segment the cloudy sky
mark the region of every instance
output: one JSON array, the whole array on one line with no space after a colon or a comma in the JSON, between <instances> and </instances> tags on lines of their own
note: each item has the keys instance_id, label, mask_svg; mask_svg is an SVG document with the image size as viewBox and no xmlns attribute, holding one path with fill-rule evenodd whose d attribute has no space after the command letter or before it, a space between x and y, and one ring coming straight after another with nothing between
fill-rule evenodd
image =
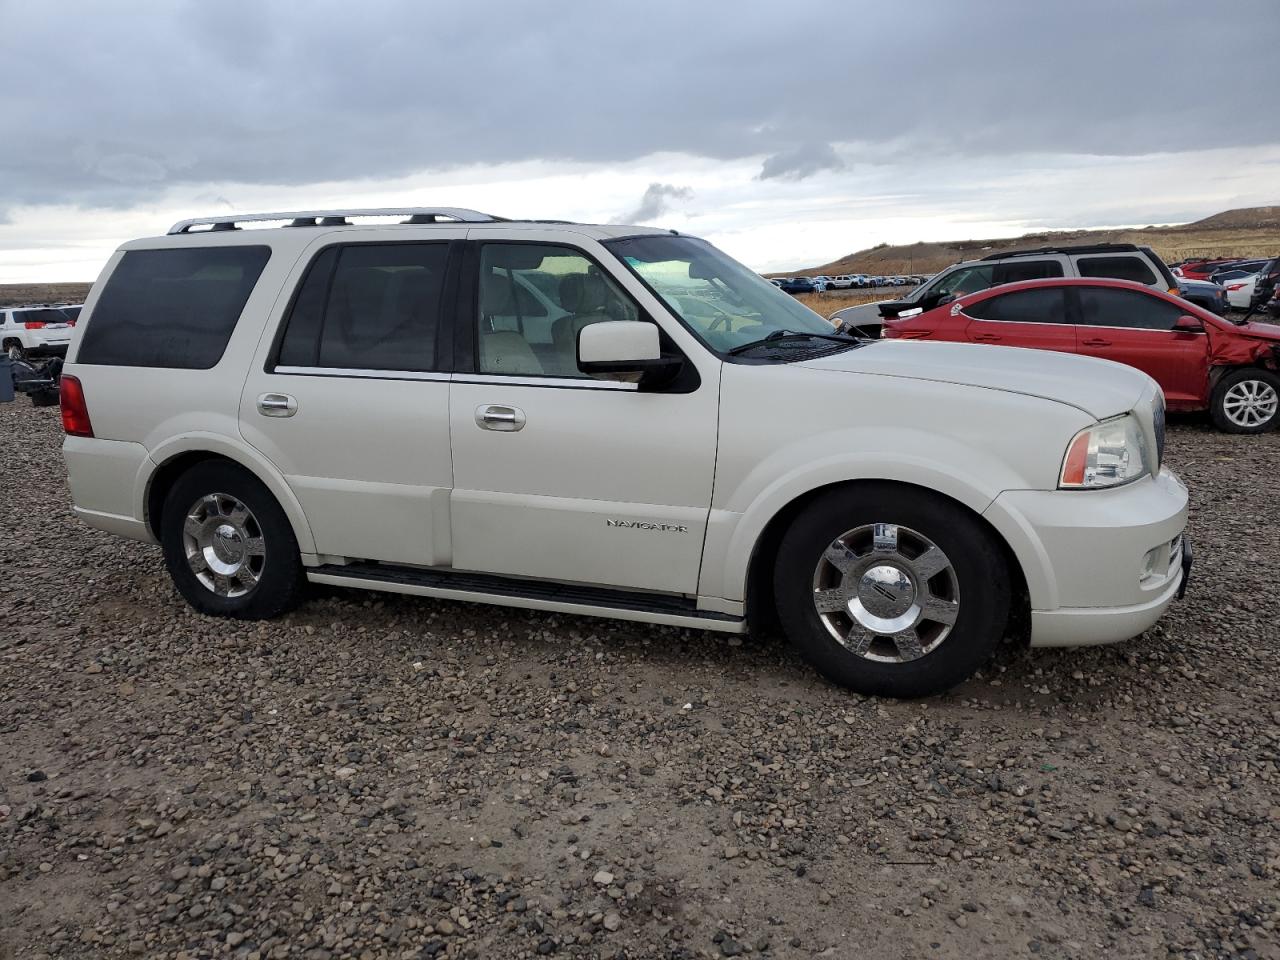
<instances>
[{"instance_id":1,"label":"cloudy sky","mask_svg":"<svg viewBox=\"0 0 1280 960\"><path fill-rule=\"evenodd\" d=\"M698 233L761 271L819 263L876 243L1018 234L1042 228L1180 222L1234 207L1280 203L1280 118L1273 109L1280 22L1278 0L1050 0L911 0L757 3L746 0L524 0L513 2L191 0L92 2L0 0L0 282L91 280L119 241L163 232L176 219L225 212L351 206L449 204L508 216L650 223Z\"/></svg>"}]
</instances>

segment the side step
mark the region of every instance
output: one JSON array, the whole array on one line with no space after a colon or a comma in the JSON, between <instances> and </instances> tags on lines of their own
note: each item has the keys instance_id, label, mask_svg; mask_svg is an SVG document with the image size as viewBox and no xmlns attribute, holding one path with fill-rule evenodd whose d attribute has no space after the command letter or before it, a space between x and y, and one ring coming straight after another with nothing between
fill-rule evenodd
<instances>
[{"instance_id":1,"label":"side step","mask_svg":"<svg viewBox=\"0 0 1280 960\"><path fill-rule=\"evenodd\" d=\"M685 597L587 586L578 586L492 575L370 563L357 563L344 565L325 565L306 569L311 582L513 607L604 617L745 634L747 627L745 619L722 613L698 610L695 601Z\"/></svg>"}]
</instances>

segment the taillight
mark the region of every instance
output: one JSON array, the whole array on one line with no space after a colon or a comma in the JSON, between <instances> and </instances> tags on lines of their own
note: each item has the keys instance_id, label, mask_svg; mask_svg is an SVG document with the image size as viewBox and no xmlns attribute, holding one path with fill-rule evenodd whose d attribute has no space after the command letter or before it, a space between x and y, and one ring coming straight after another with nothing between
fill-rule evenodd
<instances>
[{"instance_id":1,"label":"taillight","mask_svg":"<svg viewBox=\"0 0 1280 960\"><path fill-rule=\"evenodd\" d=\"M42 329L46 324L42 321L26 321L24 324L25 329Z\"/></svg>"},{"instance_id":2,"label":"taillight","mask_svg":"<svg viewBox=\"0 0 1280 960\"><path fill-rule=\"evenodd\" d=\"M1238 290L1245 286L1245 282L1239 282L1227 285L1226 290L1229 291L1233 291Z\"/></svg>"},{"instance_id":3,"label":"taillight","mask_svg":"<svg viewBox=\"0 0 1280 960\"><path fill-rule=\"evenodd\" d=\"M92 438L94 436L81 383L74 375L63 375L60 380L59 396L64 430L67 435Z\"/></svg>"}]
</instances>

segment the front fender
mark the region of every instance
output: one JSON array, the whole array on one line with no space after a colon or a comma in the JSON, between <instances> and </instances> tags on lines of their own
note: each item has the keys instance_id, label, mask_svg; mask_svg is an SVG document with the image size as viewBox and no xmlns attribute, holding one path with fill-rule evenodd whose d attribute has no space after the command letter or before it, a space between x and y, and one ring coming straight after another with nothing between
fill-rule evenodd
<instances>
[{"instance_id":1,"label":"front fender","mask_svg":"<svg viewBox=\"0 0 1280 960\"><path fill-rule=\"evenodd\" d=\"M981 514L1002 490L1028 488L1028 480L1007 466L981 457L979 452L936 434L870 427L810 437L775 452L750 471L740 484L712 509L708 530L707 553L698 593L738 601L745 600L747 574L754 550L768 523L795 500L826 486L860 480L890 481L913 485L942 494Z\"/></svg>"}]
</instances>

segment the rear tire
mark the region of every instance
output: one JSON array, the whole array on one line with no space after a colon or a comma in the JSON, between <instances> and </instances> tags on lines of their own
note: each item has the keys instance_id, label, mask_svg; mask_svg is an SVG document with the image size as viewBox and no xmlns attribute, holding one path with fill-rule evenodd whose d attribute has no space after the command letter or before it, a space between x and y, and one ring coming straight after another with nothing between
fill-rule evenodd
<instances>
[{"instance_id":1,"label":"rear tire","mask_svg":"<svg viewBox=\"0 0 1280 960\"><path fill-rule=\"evenodd\" d=\"M8 340L3 345L4 350L10 360L15 361L25 359L25 351L21 344L15 340Z\"/></svg>"},{"instance_id":2,"label":"rear tire","mask_svg":"<svg viewBox=\"0 0 1280 960\"><path fill-rule=\"evenodd\" d=\"M1214 389L1210 406L1211 416L1216 426L1225 432L1240 434L1256 434L1275 429L1280 422L1280 377L1259 368L1244 368L1230 373L1223 377Z\"/></svg>"},{"instance_id":3,"label":"rear tire","mask_svg":"<svg viewBox=\"0 0 1280 960\"><path fill-rule=\"evenodd\" d=\"M248 619L270 619L296 606L304 595L306 580L296 539L287 517L269 490L255 477L241 467L222 461L207 461L196 465L180 476L166 496L162 514L161 537L166 565L178 590L193 608L208 615Z\"/></svg>"},{"instance_id":4,"label":"rear tire","mask_svg":"<svg viewBox=\"0 0 1280 960\"><path fill-rule=\"evenodd\" d=\"M776 604L785 632L805 658L832 682L866 695L914 698L943 692L970 677L992 654L1008 623L1011 593L1009 571L999 544L977 517L937 494L896 484L876 482L836 489L817 498L795 520L780 544L774 578Z\"/></svg>"}]
</instances>

